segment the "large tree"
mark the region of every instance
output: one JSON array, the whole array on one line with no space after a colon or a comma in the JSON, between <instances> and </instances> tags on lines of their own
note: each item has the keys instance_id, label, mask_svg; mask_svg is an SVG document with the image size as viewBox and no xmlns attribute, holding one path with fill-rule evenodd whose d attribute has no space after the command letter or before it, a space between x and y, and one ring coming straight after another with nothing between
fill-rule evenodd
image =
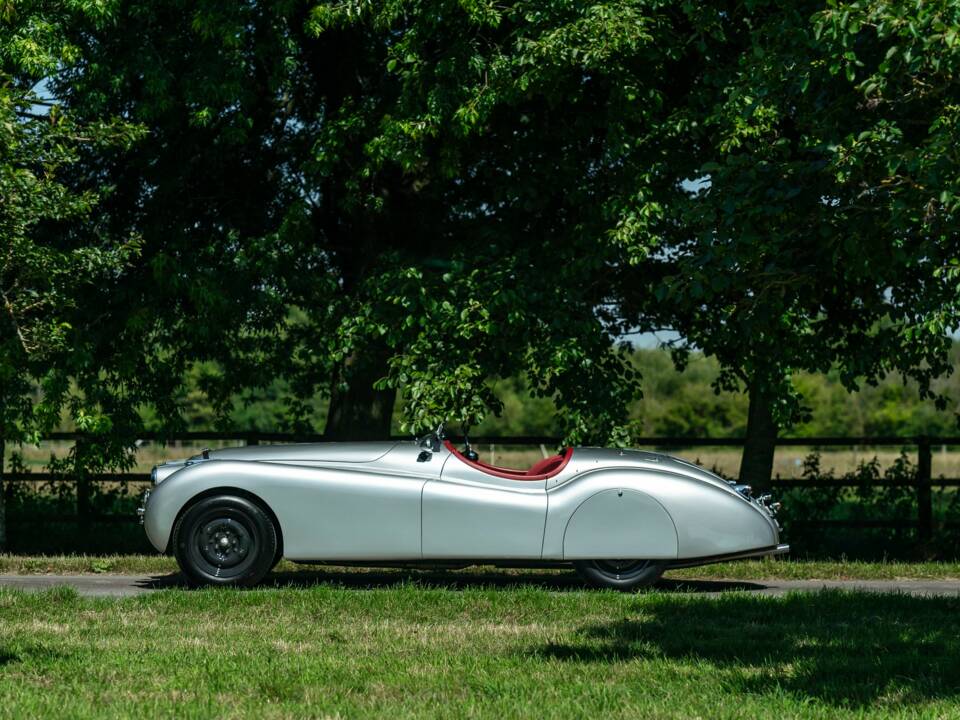
<instances>
[{"instance_id":1,"label":"large tree","mask_svg":"<svg viewBox=\"0 0 960 720\"><path fill-rule=\"evenodd\" d=\"M948 331L958 322L957 252L957 100L956 7L950 3L813 3L753 3L726 14L716 7L716 29L738 52L712 58L688 104L697 121L689 140L702 162L698 174L687 177L688 198L670 207L664 234L668 239L652 280L632 295L641 317L657 317L682 333L685 342L717 357L723 366L720 388L746 387L751 398L741 480L762 483L769 479L777 430L797 419L802 408L791 378L798 369L822 373L835 366L850 391L894 371L917 381L922 395L930 395L930 379L950 371Z\"/></svg>"},{"instance_id":2,"label":"large tree","mask_svg":"<svg viewBox=\"0 0 960 720\"><path fill-rule=\"evenodd\" d=\"M950 165L937 165L952 140L950 67L916 61L938 45L952 58L948 31L935 31L948 8L919 9L898 20L899 6L851 4L848 16L816 5L640 2L346 2L127 2L117 3L115 28L86 20L69 25L80 60L58 69L49 87L82 122L119 114L149 128L131 154L88 153L76 168L74 182L117 188L101 205L97 221L113 236L142 236L142 258L133 269L84 298L103 318L84 340L90 354L117 368L92 396L112 413L129 419L133 399L159 404L162 416L176 424L175 384L190 361L215 361L205 387L224 409L239 391L285 377L293 391L288 424L304 428L305 402L319 391L331 400L327 431L331 437L386 435L397 387L405 393L406 426L419 427L445 416L469 425L498 404L488 380L501 375L525 373L535 391L555 399L569 439L622 440L625 408L638 391L637 378L614 342L619 333L665 324L722 361L721 388L744 383L755 399L750 432L762 475L777 425L796 416L798 403L788 378L797 369L821 370L836 362L850 386L896 368L923 381L941 371L944 329L952 322ZM930 39L898 62L910 25L929 28ZM873 97L892 88L902 95L889 104ZM123 376L138 378L132 397Z\"/></svg>"},{"instance_id":3,"label":"large tree","mask_svg":"<svg viewBox=\"0 0 960 720\"><path fill-rule=\"evenodd\" d=\"M100 300L116 320L103 326L117 346L165 345L167 366L194 358L220 361L219 398L278 375L288 378L298 399L325 391L331 400L327 434L355 437L388 433L395 387L405 391L408 425L419 426L445 416L469 424L497 405L487 380L498 375L526 373L536 391L556 398L570 438L608 440L622 428L626 406L636 393L635 376L609 332L609 242L643 223L637 170L664 155L652 125L670 118L660 93L681 93L687 65L675 47L683 33L672 28L683 15L624 1L585 9L565 3L495 3L267 4L264 3L120 3L121 33L78 27L75 35L89 61L55 83L77 113L124 112L151 130L132 156L92 158L87 172L118 185L103 213L114 230L134 230L144 238L143 262L121 289ZM304 408L293 402L291 422L296 425Z\"/></svg>"}]
</instances>

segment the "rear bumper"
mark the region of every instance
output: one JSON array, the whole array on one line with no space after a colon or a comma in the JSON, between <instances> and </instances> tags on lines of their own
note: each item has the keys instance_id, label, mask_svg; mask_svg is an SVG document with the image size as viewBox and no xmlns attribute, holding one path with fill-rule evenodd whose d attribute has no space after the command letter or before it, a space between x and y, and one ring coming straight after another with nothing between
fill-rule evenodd
<instances>
[{"instance_id":1,"label":"rear bumper","mask_svg":"<svg viewBox=\"0 0 960 720\"><path fill-rule=\"evenodd\" d=\"M669 567L674 568L691 567L735 560L768 557L783 555L789 553L790 549L789 545L785 544L779 544L779 545L739 552L696 558L688 558L680 559L670 562Z\"/></svg>"}]
</instances>

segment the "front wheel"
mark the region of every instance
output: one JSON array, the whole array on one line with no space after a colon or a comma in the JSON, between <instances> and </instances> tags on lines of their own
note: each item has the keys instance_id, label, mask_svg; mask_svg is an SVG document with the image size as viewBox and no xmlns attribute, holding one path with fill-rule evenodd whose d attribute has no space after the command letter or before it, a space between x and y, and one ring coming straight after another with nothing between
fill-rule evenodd
<instances>
[{"instance_id":1,"label":"front wheel","mask_svg":"<svg viewBox=\"0 0 960 720\"><path fill-rule=\"evenodd\" d=\"M201 499L186 510L175 526L173 539L176 559L191 585L248 586L257 584L273 566L278 549L277 531L264 509L246 498L229 495L220 495Z\"/></svg>"},{"instance_id":2,"label":"front wheel","mask_svg":"<svg viewBox=\"0 0 960 720\"><path fill-rule=\"evenodd\" d=\"M577 572L587 581L597 586L624 591L632 591L651 586L660 578L666 568L666 563L649 560L590 560L574 562Z\"/></svg>"}]
</instances>

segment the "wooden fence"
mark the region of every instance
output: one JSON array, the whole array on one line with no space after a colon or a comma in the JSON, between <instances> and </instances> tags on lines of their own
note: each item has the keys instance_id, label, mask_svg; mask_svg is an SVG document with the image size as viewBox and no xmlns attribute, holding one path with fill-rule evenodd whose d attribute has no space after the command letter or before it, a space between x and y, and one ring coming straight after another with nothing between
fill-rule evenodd
<instances>
[{"instance_id":1,"label":"wooden fence","mask_svg":"<svg viewBox=\"0 0 960 720\"><path fill-rule=\"evenodd\" d=\"M918 541L926 542L931 539L934 528L932 487L960 487L960 479L932 478L932 446L960 446L960 437L932 437L876 436L871 437L823 437L781 438L776 441L779 447L798 446L815 448L838 447L895 447L916 449L916 477L910 480L877 480L871 484L877 487L911 487L915 491L918 510L916 520L816 520L809 523L821 526L866 528L871 527L911 527L916 529ZM42 473L3 474L2 456L0 456L0 478L5 483L55 481L76 483L76 513L54 517L47 515L35 519L78 521L82 524L93 522L134 522L134 516L93 513L90 500L92 483L108 481L148 485L151 476L144 473L92 474L73 478ZM247 445L284 442L319 442L324 440L323 435L303 435L284 433L238 432L183 432L163 435L150 432L141 436L142 442L193 442L216 441L241 442ZM676 449L729 446L742 447L744 440L740 438L710 438L654 437L637 439L633 446L639 448ZM545 436L478 436L470 438L474 444L558 446L560 438ZM859 487L863 484L827 479L772 479L768 485L756 490L828 487ZM80 433L58 432L44 436L46 440L96 442L95 438ZM411 438L404 436L391 438L398 440Z\"/></svg>"}]
</instances>

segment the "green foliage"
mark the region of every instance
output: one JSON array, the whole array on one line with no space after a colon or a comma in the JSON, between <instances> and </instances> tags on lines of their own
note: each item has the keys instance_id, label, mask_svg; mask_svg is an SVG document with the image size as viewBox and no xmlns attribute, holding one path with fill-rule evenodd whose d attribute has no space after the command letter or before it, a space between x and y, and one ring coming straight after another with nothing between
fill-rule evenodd
<instances>
[{"instance_id":1,"label":"green foliage","mask_svg":"<svg viewBox=\"0 0 960 720\"><path fill-rule=\"evenodd\" d=\"M652 34L635 32L638 24L668 28L663 18L646 21L642 6L619 2L587 11L564 3L470 4L440 2L375 4L121 3L122 36L78 23L72 36L90 61L81 70L60 72L53 84L83 118L124 109L151 131L131 160L116 165L93 160L86 171L116 179L118 190L101 212L109 227L135 231L144 238L143 262L103 301L114 314L98 341L120 355L119 343L150 348L147 361L126 361L151 378L142 396L157 405L157 419L172 428L183 421L170 398L180 392L176 380L193 361L214 361L204 383L223 419L238 388L267 388L278 376L300 398L343 396L352 384L404 390L404 428L421 428L443 418L469 427L500 406L490 384L521 372L530 388L560 406L557 423L571 440L623 438L628 402L637 395L637 378L595 309L606 301L606 252L597 237L617 226L604 199L606 188L631 176L621 171L623 137L611 137L609 119L586 111L571 125L551 121L557 113L623 99L618 76L636 52L657 52ZM304 429L311 423L308 404L291 401L283 424ZM584 66L603 78L598 84L579 81Z\"/></svg>"},{"instance_id":2,"label":"green foliage","mask_svg":"<svg viewBox=\"0 0 960 720\"><path fill-rule=\"evenodd\" d=\"M864 384L855 392L849 392L837 368L825 373L799 373L793 378L805 418L793 425L786 434L793 436L951 436L957 434L957 418L954 409L940 410L932 399L922 397L915 382L894 373L872 385ZM685 371L676 372L665 350L639 350L633 358L643 376L644 397L631 408L636 435L648 436L669 435L697 437L743 437L746 431L747 397L743 392L715 392L714 388L721 373L719 362L698 352L690 353ZM954 372L931 383L931 390L938 395L954 399L960 397L960 376ZM960 346L955 341L947 359L952 368L960 367Z\"/></svg>"},{"instance_id":3,"label":"green foliage","mask_svg":"<svg viewBox=\"0 0 960 720\"><path fill-rule=\"evenodd\" d=\"M955 9L945 1L914 8L892 3L704 4L610 0L587 4L564 0L229 3L119 1L4 5L3 63L12 83L9 178L38 183L38 192L13 184L5 195L28 198L8 232L57 255L18 250L41 304L22 294L18 323L54 353L14 394L18 411L56 423L62 411L104 440L73 454L74 467L119 463L145 420L161 430L244 421L278 429L315 430L346 402L376 404L388 424L395 392L403 393L398 425L407 432L444 420L473 429L516 402L505 391L514 386L532 395L541 414L527 425L559 432L570 442L623 443L631 433L729 433L744 427L742 401L647 376L648 399L640 400L642 366L616 340L631 331L672 327L682 333L673 358L721 391L761 389L785 423L804 419L802 395L821 392L813 374L832 372L828 402L839 406L833 378L848 390L905 376L924 397L937 394L936 378L950 371L948 330L957 326L956 162ZM920 423L895 407L904 396L886 388L876 427ZM56 107L31 118L40 81ZM688 354L695 347L718 361L716 373Z\"/></svg>"},{"instance_id":4,"label":"green foliage","mask_svg":"<svg viewBox=\"0 0 960 720\"><path fill-rule=\"evenodd\" d=\"M949 199L958 178L952 156L956 149L954 49L946 29L955 23L956 8L949 3L915 6L893 3L760 3L739 6L732 16L710 4L694 13L701 71L680 108L695 120L683 130L700 163L695 169L673 162L664 169L686 190L684 199L669 195L662 227L667 249L659 255L627 277L625 308L639 326L671 326L682 334L686 348L697 347L720 361L719 389L745 384L770 399L781 423L789 425L804 416L793 379L797 371L825 372L834 367L844 385L852 390L896 372L914 379L925 397L934 378L949 371L947 330L958 322L956 209Z\"/></svg>"},{"instance_id":5,"label":"green foliage","mask_svg":"<svg viewBox=\"0 0 960 720\"><path fill-rule=\"evenodd\" d=\"M783 536L810 557L891 558L912 559L934 552L938 557L954 559L954 531L948 526L938 527L932 548L918 547L915 528L909 526L917 518L917 502L916 489L908 485L916 480L916 469L904 453L892 464L882 470L877 459L861 462L856 470L838 477L831 471L822 469L818 453L805 458L802 479L846 483L852 487L822 487L789 489L780 492L783 504L780 520L783 526ZM957 515L957 494L953 488L941 488L934 504L935 522L952 521ZM884 520L905 523L902 527L876 528L825 528L814 524L823 520Z\"/></svg>"},{"instance_id":6,"label":"green foliage","mask_svg":"<svg viewBox=\"0 0 960 720\"><path fill-rule=\"evenodd\" d=\"M75 183L73 172L84 156L126 149L142 135L141 127L112 115L80 120L60 103L46 96L44 81L53 74L82 61L78 47L67 39L64 26L76 20L109 27L113 6L86 2L23 2L0 6L0 433L7 440L27 439L56 426L65 407L76 424L92 430L109 428L110 420L84 394L88 384L71 387L71 379L95 380L100 360L86 356L80 339L93 316L81 297L93 285L109 286L137 256L141 244L135 233L116 235L105 231L96 220L96 209L111 188L101 182Z\"/></svg>"},{"instance_id":7,"label":"green foliage","mask_svg":"<svg viewBox=\"0 0 960 720\"><path fill-rule=\"evenodd\" d=\"M714 387L721 370L716 360L692 351L682 372L677 370L667 349L640 349L633 352L631 362L643 378L644 396L629 407L630 429L633 436L744 437L748 397L742 392L716 392ZM916 385L895 374L852 393L847 390L835 369L825 374L801 373L794 379L808 418L790 429L791 436L949 436L957 433L955 412L938 409L933 401L921 397ZM294 399L310 409L313 427L322 426L328 403L320 394L312 398L293 398L291 389L279 380L262 389L246 389L232 397L226 417L218 420L217 411L201 389L202 379L211 368L196 365L189 370L180 402L188 430L209 430L225 419L226 426L241 430L277 431ZM471 431L477 435L561 435L562 429L557 422L557 407L550 397L536 397L522 376L500 379L490 388L502 406L499 416L490 415ZM953 398L960 397L960 374L954 373L931 384L936 393ZM391 432L400 435L406 396L401 392ZM153 431L159 423L151 408L144 408L144 423ZM960 345L954 344L949 361L954 368L960 365Z\"/></svg>"}]
</instances>

